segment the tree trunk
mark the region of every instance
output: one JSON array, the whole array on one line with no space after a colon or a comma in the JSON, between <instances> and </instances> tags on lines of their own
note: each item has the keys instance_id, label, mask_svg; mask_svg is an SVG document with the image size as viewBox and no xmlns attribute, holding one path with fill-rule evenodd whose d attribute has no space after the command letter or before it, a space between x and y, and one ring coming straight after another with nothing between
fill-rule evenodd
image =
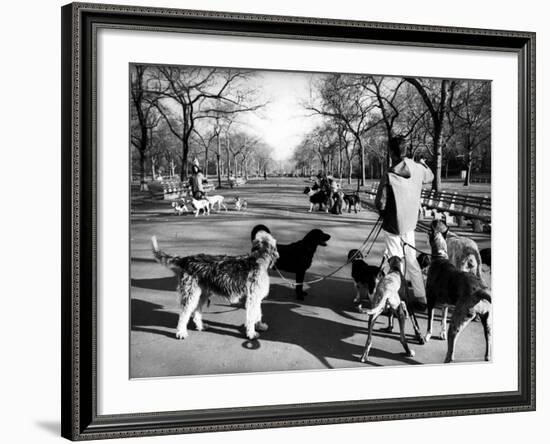
<instances>
[{"instance_id":1,"label":"tree trunk","mask_svg":"<svg viewBox=\"0 0 550 444\"><path fill-rule=\"evenodd\" d=\"M443 125L439 124L434 125L433 152L433 168L434 178L432 184L432 189L436 191L440 191L441 187L442 158L441 142L442 136L442 126Z\"/></svg>"},{"instance_id":2,"label":"tree trunk","mask_svg":"<svg viewBox=\"0 0 550 444\"><path fill-rule=\"evenodd\" d=\"M140 156L140 160L139 158L140 164L140 191L147 191L148 187L145 178L145 159L146 161L145 151L139 151Z\"/></svg>"},{"instance_id":3,"label":"tree trunk","mask_svg":"<svg viewBox=\"0 0 550 444\"><path fill-rule=\"evenodd\" d=\"M187 175L187 160L189 147L188 142L184 137L182 140L182 164L180 172L180 178L182 182L185 182Z\"/></svg>"},{"instance_id":4,"label":"tree trunk","mask_svg":"<svg viewBox=\"0 0 550 444\"><path fill-rule=\"evenodd\" d=\"M205 157L204 172L205 178L208 178L208 147L205 147Z\"/></svg>"},{"instance_id":5,"label":"tree trunk","mask_svg":"<svg viewBox=\"0 0 550 444\"><path fill-rule=\"evenodd\" d=\"M464 181L463 186L469 186L470 184L471 179L472 159L472 151L471 147L467 147L466 162L466 172Z\"/></svg>"},{"instance_id":6,"label":"tree trunk","mask_svg":"<svg viewBox=\"0 0 550 444\"><path fill-rule=\"evenodd\" d=\"M217 174L218 184L218 188L221 188L221 173L220 158L221 154L220 149L221 151L219 134L218 133L217 140L217 149L216 156Z\"/></svg>"},{"instance_id":7,"label":"tree trunk","mask_svg":"<svg viewBox=\"0 0 550 444\"><path fill-rule=\"evenodd\" d=\"M366 177L365 176L365 162L364 149L362 144L359 140L359 144L360 164L361 171L360 176L361 186L364 186Z\"/></svg>"}]
</instances>

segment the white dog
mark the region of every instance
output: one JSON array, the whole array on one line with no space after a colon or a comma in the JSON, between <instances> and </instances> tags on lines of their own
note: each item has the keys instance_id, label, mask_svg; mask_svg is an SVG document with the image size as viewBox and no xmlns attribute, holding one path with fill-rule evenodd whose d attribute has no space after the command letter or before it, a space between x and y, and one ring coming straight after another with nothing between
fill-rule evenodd
<instances>
[{"instance_id":1,"label":"white dog","mask_svg":"<svg viewBox=\"0 0 550 444\"><path fill-rule=\"evenodd\" d=\"M181 202L176 202L178 201L172 202L172 206L176 215L181 215L185 212L187 212L189 211L185 203L186 202L182 200Z\"/></svg>"},{"instance_id":2,"label":"white dog","mask_svg":"<svg viewBox=\"0 0 550 444\"><path fill-rule=\"evenodd\" d=\"M247 201L243 199L241 199L238 195L236 198L235 196L234 202L236 211L246 210L247 208Z\"/></svg>"},{"instance_id":3,"label":"white dog","mask_svg":"<svg viewBox=\"0 0 550 444\"><path fill-rule=\"evenodd\" d=\"M203 214L205 215L209 215L210 213L210 202L206 198L198 200L193 197L188 197L186 201L186 203L190 203L194 209L195 211L194 213L196 218L198 216L201 210L203 210Z\"/></svg>"},{"instance_id":4,"label":"white dog","mask_svg":"<svg viewBox=\"0 0 550 444\"><path fill-rule=\"evenodd\" d=\"M227 207L224 203L224 197L220 195L216 195L212 196L206 196L206 199L209 201L211 209L214 210L214 207L217 203L217 211L221 211L220 210L222 206L226 212L227 211Z\"/></svg>"}]
</instances>

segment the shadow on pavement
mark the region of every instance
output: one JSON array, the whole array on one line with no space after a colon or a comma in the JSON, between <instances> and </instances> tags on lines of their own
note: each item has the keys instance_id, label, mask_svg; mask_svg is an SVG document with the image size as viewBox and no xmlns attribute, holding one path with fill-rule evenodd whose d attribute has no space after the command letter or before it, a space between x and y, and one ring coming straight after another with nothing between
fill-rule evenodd
<instances>
[{"instance_id":1,"label":"shadow on pavement","mask_svg":"<svg viewBox=\"0 0 550 444\"><path fill-rule=\"evenodd\" d=\"M176 291L178 285L176 276L169 276L167 277L158 278L142 279L131 279L131 286L139 288L154 290L171 291Z\"/></svg>"}]
</instances>

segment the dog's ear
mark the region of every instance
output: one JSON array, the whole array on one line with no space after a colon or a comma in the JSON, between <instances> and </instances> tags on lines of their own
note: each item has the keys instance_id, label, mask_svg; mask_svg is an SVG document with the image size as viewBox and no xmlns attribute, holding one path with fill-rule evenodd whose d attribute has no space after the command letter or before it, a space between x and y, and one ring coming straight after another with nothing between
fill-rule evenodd
<instances>
[{"instance_id":1,"label":"dog's ear","mask_svg":"<svg viewBox=\"0 0 550 444\"><path fill-rule=\"evenodd\" d=\"M251 241L253 241L258 238L259 233L271 234L271 232L267 226L261 224L257 225L252 229L251 234Z\"/></svg>"}]
</instances>

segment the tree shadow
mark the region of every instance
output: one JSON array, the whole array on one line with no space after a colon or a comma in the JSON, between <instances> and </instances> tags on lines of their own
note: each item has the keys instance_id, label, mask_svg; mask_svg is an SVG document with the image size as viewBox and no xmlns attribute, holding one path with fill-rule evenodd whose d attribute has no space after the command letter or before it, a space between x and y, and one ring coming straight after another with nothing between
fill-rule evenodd
<instances>
[{"instance_id":1,"label":"tree shadow","mask_svg":"<svg viewBox=\"0 0 550 444\"><path fill-rule=\"evenodd\" d=\"M138 279L131 278L131 286L133 287L152 290L169 291L176 291L178 284L176 276L168 276L160 278Z\"/></svg>"},{"instance_id":2,"label":"tree shadow","mask_svg":"<svg viewBox=\"0 0 550 444\"><path fill-rule=\"evenodd\" d=\"M292 344L300 347L308 353L314 356L327 368L333 368L328 360L333 359L351 362L356 362L362 354L363 346L349 342L354 335L359 334L366 336L368 332L366 321L363 327L354 326L349 324L316 316L314 311L307 311L308 304L301 304L290 302L275 301L263 304L263 318L269 325L269 329L261 334L260 341L269 341ZM379 350L373 356L396 360L408 364L419 362L408 357ZM374 332L374 336L378 336L378 332ZM242 345L246 346L247 342Z\"/></svg>"}]
</instances>

